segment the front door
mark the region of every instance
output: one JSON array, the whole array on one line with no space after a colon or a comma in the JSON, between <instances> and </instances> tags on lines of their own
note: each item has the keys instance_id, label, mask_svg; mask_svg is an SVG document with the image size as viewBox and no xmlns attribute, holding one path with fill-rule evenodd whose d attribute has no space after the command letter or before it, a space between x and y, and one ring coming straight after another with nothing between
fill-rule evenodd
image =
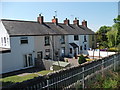
<instances>
[{"instance_id":1,"label":"front door","mask_svg":"<svg viewBox=\"0 0 120 90\"><path fill-rule=\"evenodd\" d=\"M37 53L37 58L38 60L42 60L43 56L43 55L42 51L38 52Z\"/></svg>"},{"instance_id":2,"label":"front door","mask_svg":"<svg viewBox=\"0 0 120 90\"><path fill-rule=\"evenodd\" d=\"M74 48L74 56L77 60L77 50L76 49L78 48Z\"/></svg>"}]
</instances>

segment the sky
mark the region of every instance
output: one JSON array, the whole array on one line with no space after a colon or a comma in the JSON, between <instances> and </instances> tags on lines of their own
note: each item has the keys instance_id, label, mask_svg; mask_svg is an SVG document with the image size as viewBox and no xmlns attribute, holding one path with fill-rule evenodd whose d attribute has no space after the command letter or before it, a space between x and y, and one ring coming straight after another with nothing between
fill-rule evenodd
<instances>
[{"instance_id":1,"label":"sky","mask_svg":"<svg viewBox=\"0 0 120 90\"><path fill-rule=\"evenodd\" d=\"M82 20L86 20L88 23L88 27L94 31L97 31L100 27L104 25L108 26L112 26L114 24L113 19L117 17L118 13L118 2L2 2L2 19L9 19L18 20L33 21L37 21L37 17L41 12L44 17L44 22L51 22L51 20L53 17L53 16L57 15L58 21L58 22L63 23L63 19L64 21L66 17L67 18L69 19L71 24L72 24L75 17L77 17L78 18L80 22L79 22L81 25ZM57 13L54 12L57 11Z\"/></svg>"}]
</instances>

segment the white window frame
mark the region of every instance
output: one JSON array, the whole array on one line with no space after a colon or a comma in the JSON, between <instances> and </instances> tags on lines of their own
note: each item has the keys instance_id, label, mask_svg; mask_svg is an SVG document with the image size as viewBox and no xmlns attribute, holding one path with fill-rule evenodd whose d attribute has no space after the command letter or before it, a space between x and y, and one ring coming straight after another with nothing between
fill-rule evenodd
<instances>
[{"instance_id":1,"label":"white window frame","mask_svg":"<svg viewBox=\"0 0 120 90\"><path fill-rule=\"evenodd\" d=\"M34 66L32 55L33 54L25 54L24 57L24 66L25 68ZM30 59L29 60L29 58L30 58Z\"/></svg>"}]
</instances>

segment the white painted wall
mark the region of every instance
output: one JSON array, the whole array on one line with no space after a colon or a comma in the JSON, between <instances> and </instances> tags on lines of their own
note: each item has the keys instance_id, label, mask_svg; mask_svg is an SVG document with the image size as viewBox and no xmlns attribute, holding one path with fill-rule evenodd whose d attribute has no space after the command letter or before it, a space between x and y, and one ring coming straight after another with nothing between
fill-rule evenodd
<instances>
[{"instance_id":1,"label":"white painted wall","mask_svg":"<svg viewBox=\"0 0 120 90\"><path fill-rule=\"evenodd\" d=\"M5 48L10 48L10 41L9 36L1 20L0 21L0 47ZM5 40L6 38L6 42L5 44Z\"/></svg>"},{"instance_id":2,"label":"white painted wall","mask_svg":"<svg viewBox=\"0 0 120 90\"><path fill-rule=\"evenodd\" d=\"M84 53L82 54L86 54L87 53L86 49L85 51L84 48L85 43L88 51L89 48L89 35L86 35L86 38L87 42L84 42L84 35L79 35L79 40L78 41L74 40L74 35L68 35L68 43L74 43L72 42L76 43L79 47L79 52ZM69 55L73 56L74 54L74 50L72 51L73 53ZM82 51L80 51L80 46L82 46ZM72 48L73 49L71 45L69 44L69 48ZM77 54L78 52L78 47L77 49Z\"/></svg>"},{"instance_id":3,"label":"white painted wall","mask_svg":"<svg viewBox=\"0 0 120 90\"><path fill-rule=\"evenodd\" d=\"M20 37L10 37L11 45L11 53L3 53L2 56L2 73L4 73L17 70L24 69L24 55L27 54L32 54L33 58L33 61L35 56L35 55L33 51L34 51L34 37L30 36L28 38L28 44L20 44Z\"/></svg>"},{"instance_id":4,"label":"white painted wall","mask_svg":"<svg viewBox=\"0 0 120 90\"><path fill-rule=\"evenodd\" d=\"M109 55L115 54L115 52L112 52L100 51L100 55L101 57L105 57ZM94 52L94 56L99 56L99 50L95 51ZM93 51L88 50L88 52L89 56L93 56Z\"/></svg>"}]
</instances>

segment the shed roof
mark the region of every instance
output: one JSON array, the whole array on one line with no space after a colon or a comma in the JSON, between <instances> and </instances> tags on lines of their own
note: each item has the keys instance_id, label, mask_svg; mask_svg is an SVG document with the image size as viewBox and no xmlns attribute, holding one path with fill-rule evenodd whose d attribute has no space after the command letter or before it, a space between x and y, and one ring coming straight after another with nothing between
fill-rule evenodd
<instances>
[{"instance_id":1,"label":"shed roof","mask_svg":"<svg viewBox=\"0 0 120 90\"><path fill-rule=\"evenodd\" d=\"M52 64L54 65L64 67L68 66L70 63L60 61L56 61Z\"/></svg>"}]
</instances>

